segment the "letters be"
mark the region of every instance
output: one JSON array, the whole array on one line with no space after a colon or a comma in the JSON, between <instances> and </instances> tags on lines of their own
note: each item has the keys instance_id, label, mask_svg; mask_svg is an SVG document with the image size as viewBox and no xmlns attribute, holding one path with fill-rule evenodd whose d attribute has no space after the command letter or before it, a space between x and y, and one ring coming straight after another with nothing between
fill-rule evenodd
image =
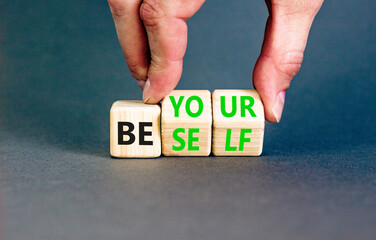
<instances>
[{"instance_id":1,"label":"letters be","mask_svg":"<svg viewBox=\"0 0 376 240\"><path fill-rule=\"evenodd\" d=\"M118 145L130 145L134 143L136 139L136 137L133 132L135 128L134 124L130 122L118 122ZM145 136L152 136L152 132L150 131L145 131L145 127L152 127L152 122L139 122L139 145L153 145L153 141L147 141L145 140ZM124 137L126 135L130 138L126 141L124 141ZM124 127L125 126L129 127L128 128L125 132Z\"/></svg>"}]
</instances>

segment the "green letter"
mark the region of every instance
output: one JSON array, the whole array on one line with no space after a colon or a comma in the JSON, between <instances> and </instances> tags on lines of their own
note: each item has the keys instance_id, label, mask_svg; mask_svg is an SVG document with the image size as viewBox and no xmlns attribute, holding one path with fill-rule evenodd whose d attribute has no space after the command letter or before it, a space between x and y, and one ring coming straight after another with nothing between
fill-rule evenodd
<instances>
[{"instance_id":1,"label":"green letter","mask_svg":"<svg viewBox=\"0 0 376 240\"><path fill-rule=\"evenodd\" d=\"M186 111L189 116L194 118L200 116L203 111L203 103L201 98L197 96L192 96L188 98L186 102ZM190 105L193 100L196 100L198 103L198 111L196 113L192 113L191 108L190 110Z\"/></svg>"},{"instance_id":2,"label":"green letter","mask_svg":"<svg viewBox=\"0 0 376 240\"><path fill-rule=\"evenodd\" d=\"M226 140L225 151L236 151L236 147L232 146L230 146L231 138L231 129L227 129Z\"/></svg>"},{"instance_id":3,"label":"green letter","mask_svg":"<svg viewBox=\"0 0 376 240\"><path fill-rule=\"evenodd\" d=\"M249 138L245 138L245 134L248 133L252 133L252 129L241 129L240 132L239 148L239 151L243 151L244 149L244 144L245 142L249 142L252 140Z\"/></svg>"},{"instance_id":4,"label":"green letter","mask_svg":"<svg viewBox=\"0 0 376 240\"><path fill-rule=\"evenodd\" d=\"M193 133L199 133L199 129L197 128L191 128L193 129L188 129L188 151L199 151L199 146L193 146L192 143L194 142L198 142L199 140L199 138L197 137L193 137Z\"/></svg>"},{"instance_id":5,"label":"green letter","mask_svg":"<svg viewBox=\"0 0 376 240\"><path fill-rule=\"evenodd\" d=\"M177 104L174 97L175 96L169 96L170 99L173 107L175 111L175 117L179 117L179 109L183 101L184 97L185 96L180 96Z\"/></svg>"},{"instance_id":6,"label":"green letter","mask_svg":"<svg viewBox=\"0 0 376 240\"><path fill-rule=\"evenodd\" d=\"M230 113L227 113L226 111L225 102L226 104L225 100L225 96L221 96L220 98L221 104L221 112L223 116L229 118L235 116L236 112L237 105L236 100L236 96L232 96L232 109Z\"/></svg>"},{"instance_id":7,"label":"green letter","mask_svg":"<svg viewBox=\"0 0 376 240\"><path fill-rule=\"evenodd\" d=\"M185 129L183 128L178 128L174 130L173 135L174 140L175 140L180 143L180 146L174 146L173 144L172 149L172 150L176 151L180 151L184 149L185 145L185 143L184 139L178 136L179 131L180 132L185 133Z\"/></svg>"},{"instance_id":8,"label":"green letter","mask_svg":"<svg viewBox=\"0 0 376 240\"><path fill-rule=\"evenodd\" d=\"M240 97L241 113L241 117L245 117L245 110L247 109L250 114L252 117L256 117L256 115L252 109L251 107L254 105L254 98L250 96L242 96ZM248 106L247 104L246 106L245 102L247 99L249 102Z\"/></svg>"}]
</instances>

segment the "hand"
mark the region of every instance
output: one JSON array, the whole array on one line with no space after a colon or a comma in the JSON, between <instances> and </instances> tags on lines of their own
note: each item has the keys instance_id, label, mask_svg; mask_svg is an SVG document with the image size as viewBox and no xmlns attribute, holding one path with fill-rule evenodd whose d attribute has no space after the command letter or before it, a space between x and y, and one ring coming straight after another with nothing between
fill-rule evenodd
<instances>
[{"instance_id":1,"label":"hand","mask_svg":"<svg viewBox=\"0 0 376 240\"><path fill-rule=\"evenodd\" d=\"M180 79L182 72L183 57L185 53L187 44L187 29L186 20L193 16L206 0L108 0L115 24L119 40L121 45L129 68L143 91L143 100L147 103L156 103L174 89ZM292 79L300 69L309 31L314 18L322 4L323 0L266 0L270 16L267 22L264 40L260 56L254 68L253 79L254 85L260 94L265 108L265 118L271 122L279 122L281 118L285 99L285 92L288 88Z\"/></svg>"},{"instance_id":2,"label":"hand","mask_svg":"<svg viewBox=\"0 0 376 240\"><path fill-rule=\"evenodd\" d=\"M271 122L279 122L281 118L285 100L285 92L289 87L291 81L300 69L309 32L313 21L324 0L266 0L266 2L269 12L261 53L254 68L253 77L253 84L261 96L264 106L266 119Z\"/></svg>"}]
</instances>

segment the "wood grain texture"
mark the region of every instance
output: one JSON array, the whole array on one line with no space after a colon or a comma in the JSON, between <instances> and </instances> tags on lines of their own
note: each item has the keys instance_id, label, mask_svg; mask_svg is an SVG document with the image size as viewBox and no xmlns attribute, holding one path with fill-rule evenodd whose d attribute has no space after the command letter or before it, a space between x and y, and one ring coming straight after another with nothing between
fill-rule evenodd
<instances>
[{"instance_id":1,"label":"wood grain texture","mask_svg":"<svg viewBox=\"0 0 376 240\"><path fill-rule=\"evenodd\" d=\"M213 143L212 150L214 155L219 156L259 156L262 152L264 132L265 122L263 105L260 96L256 90L215 90L212 95L213 113ZM231 116L224 116L221 109L221 97L224 97L225 101L224 107L227 114L230 115L233 109L233 97L236 97L236 112ZM250 106L249 103L249 96L255 100L251 108L254 113L254 117L246 108L243 112L243 117L241 109L242 105ZM244 131L242 137L241 136L241 129L252 129L247 131L253 131L250 133ZM243 104L241 104L241 96L248 96L244 98ZM241 138L243 139L243 150L241 150Z\"/></svg>"},{"instance_id":2,"label":"wood grain texture","mask_svg":"<svg viewBox=\"0 0 376 240\"><path fill-rule=\"evenodd\" d=\"M160 120L161 109L159 105L155 105L145 104L141 101L117 101L112 106L110 112L110 152L111 156L119 158L150 158L159 157L161 154ZM134 125L134 129L132 132L135 136L135 142L129 145L119 145L118 138L118 122L130 122ZM152 145L141 145L139 140L140 122L148 122L152 123L152 127L144 127L145 131L151 132L151 136L144 136L145 141L152 141ZM129 136L125 135L122 139L125 141L129 140ZM123 131L129 130L125 125Z\"/></svg>"},{"instance_id":3,"label":"wood grain texture","mask_svg":"<svg viewBox=\"0 0 376 240\"><path fill-rule=\"evenodd\" d=\"M161 125L162 147L162 153L166 156L208 156L211 151L212 118L211 93L207 90L175 90L163 99L161 104L162 108ZM191 117L187 112L187 100L193 96L197 96L202 100L203 106L202 113L196 117ZM174 137L174 131L180 128L184 129L184 133L182 132L178 133L178 137L184 140L185 147L181 150L174 150L173 146L181 148L181 144ZM198 141L193 141L191 145L195 148L199 147L199 150L188 150L189 140L189 133L190 129L199 129L198 132L192 133L191 137L198 138ZM199 111L199 104L197 100L192 100L189 105L191 112L196 113ZM184 97L181 103L177 116L171 97L175 99L175 104L177 104L181 96Z\"/></svg>"}]
</instances>

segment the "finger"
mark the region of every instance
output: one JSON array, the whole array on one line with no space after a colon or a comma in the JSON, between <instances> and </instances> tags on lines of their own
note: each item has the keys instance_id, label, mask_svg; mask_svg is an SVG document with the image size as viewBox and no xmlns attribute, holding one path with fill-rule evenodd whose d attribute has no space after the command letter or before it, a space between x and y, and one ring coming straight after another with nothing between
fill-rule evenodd
<instances>
[{"instance_id":1,"label":"finger","mask_svg":"<svg viewBox=\"0 0 376 240\"><path fill-rule=\"evenodd\" d=\"M141 88L143 88L145 84L149 62L147 39L145 30L139 16L139 10L142 0L108 0L119 40L121 46L128 66L132 74L136 79Z\"/></svg>"},{"instance_id":2,"label":"finger","mask_svg":"<svg viewBox=\"0 0 376 240\"><path fill-rule=\"evenodd\" d=\"M317 6L302 7L294 1L285 5L281 4L277 5L271 1L267 4L271 12L267 21L263 45L260 55L256 63L253 74L253 84L260 94L264 104L265 112L265 118L271 122L279 122L281 118L285 101L285 92L289 87L291 81L300 69L307 40L310 28L314 18L323 1L317 1ZM278 1L281 2L289 2L287 1Z\"/></svg>"},{"instance_id":3,"label":"finger","mask_svg":"<svg viewBox=\"0 0 376 240\"><path fill-rule=\"evenodd\" d=\"M187 42L187 26L185 21L197 11L204 1L190 1L144 0L140 8L140 15L145 27L147 34L151 59L148 71L148 79L145 85L143 95L144 102L149 103L157 103L175 88L182 74L183 58L186 50Z\"/></svg>"}]
</instances>

